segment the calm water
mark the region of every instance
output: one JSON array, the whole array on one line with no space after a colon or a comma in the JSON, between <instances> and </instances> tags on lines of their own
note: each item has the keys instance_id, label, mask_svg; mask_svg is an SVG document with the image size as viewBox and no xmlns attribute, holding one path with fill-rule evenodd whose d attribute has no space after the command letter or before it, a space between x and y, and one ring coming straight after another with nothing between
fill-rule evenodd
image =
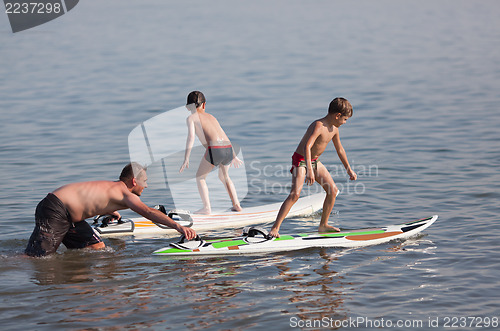
<instances>
[{"instance_id":1,"label":"calm water","mask_svg":"<svg viewBox=\"0 0 500 331\"><path fill-rule=\"evenodd\" d=\"M222 329L255 330L271 325L277 330L312 326L408 329L454 326L458 329L491 329L500 316L500 259L498 254L500 199L500 159L498 127L500 123L499 2L489 1L396 2L258 1L239 3L229 1L191 2L86 0L58 20L14 35L4 14L0 14L0 170L2 186L0 193L0 317L2 330L104 329ZM376 226L439 214L440 219L419 238L360 249L315 249L279 254L181 260L152 257L151 252L173 240L168 238L140 239L129 237L104 240L109 248L103 252L67 251L61 246L57 255L41 259L26 258L22 254L34 224L34 207L46 193L70 181L115 179L128 158L127 135L137 124L158 114L183 105L187 93L197 88L206 94L208 110L217 116L231 139L244 149L248 180L253 182L243 206L284 201L290 180L286 170L293 151L310 121L323 116L332 97L345 95L354 105L354 115L341 130L343 144L360 180L349 184L332 146L322 157L342 189L330 222L344 228ZM313 231L320 220L319 216L285 221L281 232ZM150 205L171 201L163 188L151 186L142 197ZM207 233L212 236L234 235L238 228Z\"/></svg>"}]
</instances>

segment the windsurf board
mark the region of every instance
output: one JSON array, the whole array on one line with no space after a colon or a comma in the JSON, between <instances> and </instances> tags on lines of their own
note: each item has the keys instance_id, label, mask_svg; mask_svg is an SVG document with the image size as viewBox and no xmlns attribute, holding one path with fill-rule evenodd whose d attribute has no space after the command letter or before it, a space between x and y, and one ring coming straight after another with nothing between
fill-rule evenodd
<instances>
[{"instance_id":1,"label":"windsurf board","mask_svg":"<svg viewBox=\"0 0 500 331\"><path fill-rule=\"evenodd\" d=\"M405 239L414 236L427 228L437 220L438 215L397 225L390 225L377 228L370 228L328 233L310 233L291 235L283 235L278 238L269 237L266 230L255 228L245 228L242 236L233 238L210 240L202 240L198 236L197 240L187 241L182 237L178 242L172 243L168 246L154 251L153 255L174 256L219 255L250 254L257 254L296 250L314 247L339 247L343 248L360 247L379 244L398 239Z\"/></svg>"},{"instance_id":2,"label":"windsurf board","mask_svg":"<svg viewBox=\"0 0 500 331\"><path fill-rule=\"evenodd\" d=\"M192 227L195 231L199 231L228 228L240 228L249 225L261 224L274 221L283 202L279 202L265 205L245 208L240 212L226 211L215 212L208 215L190 213L189 211L177 210L166 211L163 207L163 212L183 226ZM114 221L105 215L94 219L92 226L95 232L102 236L113 237L127 235L137 235L141 236L154 235L178 235L177 231L163 225L157 224L143 217L127 219L122 219L118 221ZM324 192L314 194L300 198L294 205L286 217L300 217L310 215L322 209L324 199L326 194ZM158 209L162 210L161 206L157 206Z\"/></svg>"}]
</instances>

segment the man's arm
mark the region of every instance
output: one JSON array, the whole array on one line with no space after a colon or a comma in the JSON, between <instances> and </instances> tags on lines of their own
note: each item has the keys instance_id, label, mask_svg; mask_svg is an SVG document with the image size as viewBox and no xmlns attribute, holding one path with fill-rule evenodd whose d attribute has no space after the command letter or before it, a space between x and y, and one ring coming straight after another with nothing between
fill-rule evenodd
<instances>
[{"instance_id":1,"label":"man's arm","mask_svg":"<svg viewBox=\"0 0 500 331\"><path fill-rule=\"evenodd\" d=\"M141 201L139 197L134 194L129 192L125 194L124 201L128 208L139 214L144 217L154 222L167 226L176 230L180 233L185 235L188 240L190 240L196 237L196 233L193 229L182 226L160 211L149 207Z\"/></svg>"},{"instance_id":2,"label":"man's arm","mask_svg":"<svg viewBox=\"0 0 500 331\"><path fill-rule=\"evenodd\" d=\"M339 133L337 132L332 139L332 141L335 147L338 156L345 168L347 172L350 177L350 180L356 180L357 178L357 174L351 169L345 150L342 145L340 140Z\"/></svg>"}]
</instances>

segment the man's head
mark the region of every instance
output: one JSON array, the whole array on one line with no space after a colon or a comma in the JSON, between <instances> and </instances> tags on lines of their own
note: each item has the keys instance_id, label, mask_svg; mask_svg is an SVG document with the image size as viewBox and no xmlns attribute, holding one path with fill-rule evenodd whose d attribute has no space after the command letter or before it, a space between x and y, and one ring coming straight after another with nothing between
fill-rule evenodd
<instances>
[{"instance_id":1,"label":"man's head","mask_svg":"<svg viewBox=\"0 0 500 331\"><path fill-rule=\"evenodd\" d=\"M141 195L143 190L147 187L147 176L146 172L147 168L143 166L136 162L131 162L124 167L120 175L120 181L124 182L127 186L131 192L139 196Z\"/></svg>"}]
</instances>

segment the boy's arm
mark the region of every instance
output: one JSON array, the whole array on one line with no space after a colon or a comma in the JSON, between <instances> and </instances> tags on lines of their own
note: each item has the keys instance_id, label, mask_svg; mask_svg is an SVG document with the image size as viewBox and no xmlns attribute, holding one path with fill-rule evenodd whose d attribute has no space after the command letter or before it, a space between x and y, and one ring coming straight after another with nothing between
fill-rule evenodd
<instances>
[{"instance_id":1,"label":"boy's arm","mask_svg":"<svg viewBox=\"0 0 500 331\"><path fill-rule=\"evenodd\" d=\"M184 161L179 171L180 172L182 172L186 167L189 168L189 160L192 148L194 144L195 136L195 129L194 122L191 117L192 116L189 116L186 121L186 122L188 129L188 133L186 143L185 156Z\"/></svg>"},{"instance_id":2,"label":"boy's arm","mask_svg":"<svg viewBox=\"0 0 500 331\"><path fill-rule=\"evenodd\" d=\"M321 130L322 123L316 120L313 130L309 135L304 148L305 152L304 159L305 157L307 171L306 176L306 183L309 185L313 185L315 181L315 177L312 165L311 157L311 150L316 140L321 133L320 128Z\"/></svg>"},{"instance_id":3,"label":"boy's arm","mask_svg":"<svg viewBox=\"0 0 500 331\"><path fill-rule=\"evenodd\" d=\"M332 139L332 141L334 145L338 155L347 172L350 177L350 180L356 180L357 178L357 174L351 169L345 150L342 145L340 140L339 133L337 132Z\"/></svg>"},{"instance_id":4,"label":"boy's arm","mask_svg":"<svg viewBox=\"0 0 500 331\"><path fill-rule=\"evenodd\" d=\"M241 161L236 155L231 162L230 164L235 168L239 168L243 163L243 161Z\"/></svg>"},{"instance_id":5,"label":"boy's arm","mask_svg":"<svg viewBox=\"0 0 500 331\"><path fill-rule=\"evenodd\" d=\"M234 149L234 145L232 148L233 152L233 160L231 161L231 165L236 168L239 168L243 163L243 161L242 161L237 157L236 152Z\"/></svg>"}]
</instances>

